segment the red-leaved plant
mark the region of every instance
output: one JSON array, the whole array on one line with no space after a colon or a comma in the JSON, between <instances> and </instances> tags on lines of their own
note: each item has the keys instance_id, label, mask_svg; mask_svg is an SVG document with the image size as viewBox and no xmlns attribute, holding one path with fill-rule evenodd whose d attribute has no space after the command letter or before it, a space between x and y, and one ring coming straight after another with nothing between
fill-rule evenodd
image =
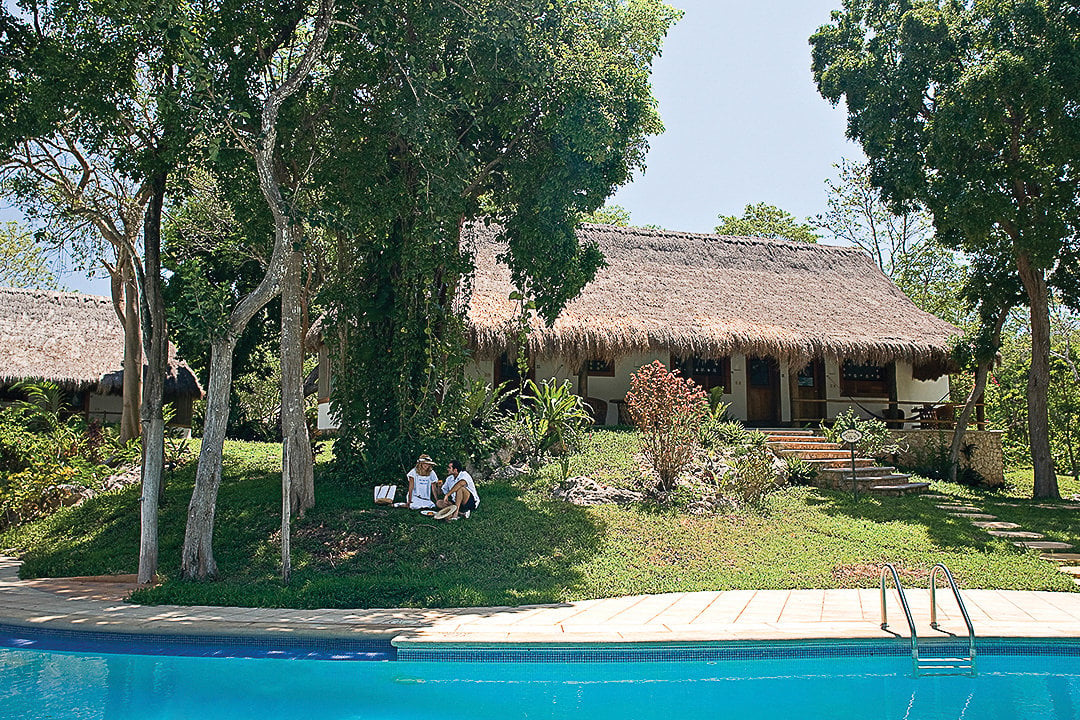
<instances>
[{"instance_id":1,"label":"red-leaved plant","mask_svg":"<svg viewBox=\"0 0 1080 720\"><path fill-rule=\"evenodd\" d=\"M659 360L640 368L631 378L630 390L626 397L627 408L634 423L640 431L643 452L660 479L659 489L664 492L670 492L678 475L690 461L699 442L701 425L710 412L707 394L690 379L679 377L678 371L671 372Z\"/></svg>"}]
</instances>

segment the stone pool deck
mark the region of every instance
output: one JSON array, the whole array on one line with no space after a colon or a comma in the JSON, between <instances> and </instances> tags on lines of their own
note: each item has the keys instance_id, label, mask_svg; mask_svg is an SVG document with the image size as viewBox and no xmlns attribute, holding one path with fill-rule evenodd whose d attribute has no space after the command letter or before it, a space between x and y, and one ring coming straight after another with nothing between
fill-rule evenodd
<instances>
[{"instance_id":1,"label":"stone pool deck","mask_svg":"<svg viewBox=\"0 0 1080 720\"><path fill-rule=\"evenodd\" d=\"M210 635L273 635L287 637L393 638L396 645L519 643L556 644L654 642L689 642L908 637L908 630L895 591L888 591L889 630L880 630L880 594L878 590L746 590L646 595L536 606L453 609L290 610L221 607L139 606L121 600L134 586L130 578L107 582L77 579L18 580L18 560L0 557L0 624L98 632ZM979 637L1080 637L1080 593L966 590L962 593ZM942 633L929 628L929 591L909 588L907 594L920 638L967 633L950 591L939 591L939 611Z\"/></svg>"}]
</instances>

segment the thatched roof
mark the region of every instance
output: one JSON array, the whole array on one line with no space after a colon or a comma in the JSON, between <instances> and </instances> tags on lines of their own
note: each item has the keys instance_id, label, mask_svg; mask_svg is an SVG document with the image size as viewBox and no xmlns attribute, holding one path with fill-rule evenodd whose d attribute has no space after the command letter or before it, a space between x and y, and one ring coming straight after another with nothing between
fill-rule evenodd
<instances>
[{"instance_id":1,"label":"thatched roof","mask_svg":"<svg viewBox=\"0 0 1080 720\"><path fill-rule=\"evenodd\" d=\"M68 387L97 388L104 392L119 393L122 389L124 339L123 330L109 298L74 293L6 288L0 288L0 383L9 383L25 379L46 379ZM168 377L165 390L167 396L202 396L202 390L195 375L187 365L176 357L175 349L170 344Z\"/></svg>"},{"instance_id":2,"label":"thatched roof","mask_svg":"<svg viewBox=\"0 0 1080 720\"><path fill-rule=\"evenodd\" d=\"M948 339L960 333L956 327L917 308L880 270L865 252L854 248L755 238L696 234L583 223L578 236L598 244L608 264L550 327L534 318L527 348L534 358L561 357L574 364L588 358L611 359L635 353L672 352L679 355L718 358L736 353L776 357L798 365L817 357L881 363L902 359L912 363L919 379L938 377L949 370ZM495 261L497 228L476 224L467 231L477 250L477 269L468 313L471 341L479 357L494 357L512 347L517 303L508 298L512 290L509 269Z\"/></svg>"}]
</instances>

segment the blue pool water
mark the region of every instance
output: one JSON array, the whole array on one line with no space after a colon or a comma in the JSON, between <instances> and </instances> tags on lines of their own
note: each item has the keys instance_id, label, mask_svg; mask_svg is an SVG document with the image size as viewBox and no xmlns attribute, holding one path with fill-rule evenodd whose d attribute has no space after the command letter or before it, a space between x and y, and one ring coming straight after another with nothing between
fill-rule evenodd
<instances>
[{"instance_id":1,"label":"blue pool water","mask_svg":"<svg viewBox=\"0 0 1080 720\"><path fill-rule=\"evenodd\" d=\"M509 656L475 653L471 658L414 660L407 659L367 662L84 653L35 649L0 648L0 718L158 719L239 720L270 717L366 720L440 718L549 718L591 720L750 718L754 720L826 718L1016 720L1029 719L1080 720L1080 643L1036 647L999 648L1000 653L981 656L976 677L912 677L910 658L901 654L828 657L834 650L818 645L800 657L776 657L776 651L752 652L758 659L638 661L630 657L591 663L589 653L578 653L568 662L518 661Z\"/></svg>"}]
</instances>

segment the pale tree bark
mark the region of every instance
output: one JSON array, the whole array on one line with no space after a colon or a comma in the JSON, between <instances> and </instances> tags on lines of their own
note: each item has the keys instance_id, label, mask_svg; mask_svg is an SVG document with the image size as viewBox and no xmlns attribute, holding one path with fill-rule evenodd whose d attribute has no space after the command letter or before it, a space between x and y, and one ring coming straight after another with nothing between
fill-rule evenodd
<instances>
[{"instance_id":1,"label":"pale tree bark","mask_svg":"<svg viewBox=\"0 0 1080 720\"><path fill-rule=\"evenodd\" d=\"M990 337L991 351L989 357L980 359L977 365L973 387L957 420L954 429L950 450L950 481L956 482L959 468L959 459L963 444L963 439L975 408L976 404L983 396L990 371L995 361L996 351L1000 344L1000 338L1003 327L1012 307L1004 307L995 321Z\"/></svg>"},{"instance_id":2,"label":"pale tree bark","mask_svg":"<svg viewBox=\"0 0 1080 720\"><path fill-rule=\"evenodd\" d=\"M1042 269L1034 267L1026 255L1021 253L1016 256L1019 275L1029 301L1032 351L1027 390L1029 436L1034 474L1034 486L1033 497L1056 499L1060 497L1050 444L1048 403L1050 348L1049 298L1045 273Z\"/></svg>"},{"instance_id":3,"label":"pale tree bark","mask_svg":"<svg viewBox=\"0 0 1080 720\"><path fill-rule=\"evenodd\" d=\"M142 393L142 370L143 362L141 330L138 307L139 303L137 285L132 260L130 256L122 258L120 282L124 299L124 311L121 320L124 327L124 364L123 387L123 408L120 429L120 441L124 443L140 435L139 419Z\"/></svg>"},{"instance_id":4,"label":"pale tree bark","mask_svg":"<svg viewBox=\"0 0 1080 720\"><path fill-rule=\"evenodd\" d=\"M167 344L164 302L161 289L160 242L161 215L166 185L166 174L160 172L151 179L152 194L147 207L144 229L144 276L142 286L143 335L147 362L142 403L143 441L142 493L140 505L141 520L138 583L145 584L152 582L158 568L158 510L164 467L164 384L167 368Z\"/></svg>"},{"instance_id":5,"label":"pale tree bark","mask_svg":"<svg viewBox=\"0 0 1080 720\"><path fill-rule=\"evenodd\" d=\"M288 254L282 286L281 389L281 410L283 442L287 448L286 457L289 463L283 469L283 474L287 476L292 512L302 513L314 505L313 459L304 408L303 377L303 290L301 279L304 253L294 250ZM290 235L302 235L302 229L294 225L290 229ZM293 248L299 247L298 239L291 244Z\"/></svg>"},{"instance_id":6,"label":"pale tree bark","mask_svg":"<svg viewBox=\"0 0 1080 720\"><path fill-rule=\"evenodd\" d=\"M213 554L213 532L216 501L221 479L223 447L228 414L232 371L232 354L236 341L254 314L279 293L288 255L293 252L290 218L274 171L277 148L277 120L282 104L297 91L309 75L322 52L328 35L334 0L320 0L313 34L302 58L283 83L269 94L261 112L261 131L257 147L250 149L255 158L260 189L266 199L274 219L274 247L265 275L256 289L242 300L232 312L224 339L212 347L211 369L206 420L195 485L189 507L181 564L181 575L186 579L201 579L215 576L218 570Z\"/></svg>"},{"instance_id":7,"label":"pale tree bark","mask_svg":"<svg viewBox=\"0 0 1080 720\"><path fill-rule=\"evenodd\" d=\"M314 505L313 461L309 434L304 411L303 372L303 290L301 279L304 253L294 250L288 257L282 288L281 390L282 398L282 423L283 441L287 448L288 465L282 470L288 479L291 510L302 514ZM300 234L303 230L293 225L291 234ZM299 247L298 242L293 242L293 248Z\"/></svg>"}]
</instances>

